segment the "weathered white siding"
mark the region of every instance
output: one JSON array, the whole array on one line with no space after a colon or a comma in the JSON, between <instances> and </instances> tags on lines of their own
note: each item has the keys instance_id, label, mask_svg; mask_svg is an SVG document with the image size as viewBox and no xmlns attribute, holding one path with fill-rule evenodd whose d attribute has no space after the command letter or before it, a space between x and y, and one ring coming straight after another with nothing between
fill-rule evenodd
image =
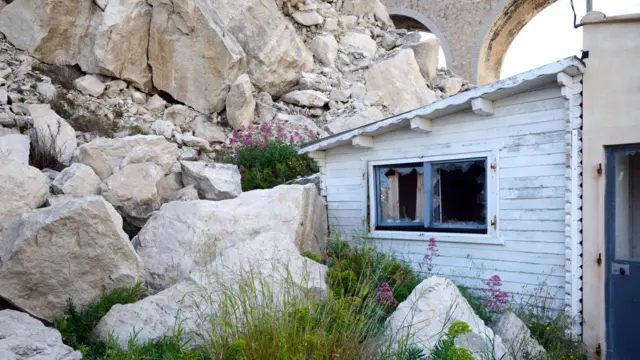
<instances>
[{"instance_id":1,"label":"weathered white siding","mask_svg":"<svg viewBox=\"0 0 640 360\"><path fill-rule=\"evenodd\" d=\"M426 134L417 133L407 128L375 136L373 149L360 149L345 145L324 151L323 167L330 222L334 229L345 234L367 234L368 214L369 162L375 161L493 151L498 156L497 167L499 194L497 235L503 244L496 245L439 241L440 257L436 259L437 271L472 287L482 287L485 280L494 274L500 275L504 284L503 289L518 294L532 294L542 284L554 301L555 308L562 309L575 303L577 294L572 292L571 276L567 273L574 265L564 249L572 246L570 236L576 229L577 223L572 226L572 210L576 205L576 198L571 196L571 188L577 185L572 176L571 130L569 111L577 111L575 98L573 104L561 94L561 86L555 84L493 102L495 114L484 118L468 110L432 120L433 132ZM376 239L379 248L401 255L417 269L426 250L426 241L399 239Z\"/></svg>"}]
</instances>

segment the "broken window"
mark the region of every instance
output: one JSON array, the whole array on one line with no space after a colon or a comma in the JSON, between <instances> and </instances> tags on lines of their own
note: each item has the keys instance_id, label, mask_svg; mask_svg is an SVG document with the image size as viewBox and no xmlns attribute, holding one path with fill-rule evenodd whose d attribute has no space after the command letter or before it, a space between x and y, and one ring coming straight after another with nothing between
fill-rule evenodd
<instances>
[{"instance_id":1,"label":"broken window","mask_svg":"<svg viewBox=\"0 0 640 360\"><path fill-rule=\"evenodd\" d=\"M487 233L487 197L486 193L487 171L487 158L480 159L471 159L404 164L389 166L376 166L376 172L378 221L376 227L381 229L427 231Z\"/></svg>"}]
</instances>

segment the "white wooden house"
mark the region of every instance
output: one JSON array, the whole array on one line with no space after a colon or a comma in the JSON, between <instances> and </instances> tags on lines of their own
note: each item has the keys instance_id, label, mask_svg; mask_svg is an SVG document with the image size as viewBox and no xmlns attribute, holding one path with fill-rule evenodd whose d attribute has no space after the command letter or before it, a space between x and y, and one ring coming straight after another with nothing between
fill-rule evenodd
<instances>
[{"instance_id":1,"label":"white wooden house","mask_svg":"<svg viewBox=\"0 0 640 360\"><path fill-rule=\"evenodd\" d=\"M496 273L502 278L504 290L517 294L532 294L543 282L557 308L578 316L581 310L581 168L582 61L572 57L484 86L445 99L415 110L322 139L304 146L302 150L315 158L321 168L322 192L327 201L330 226L344 234L357 234L373 239L380 248L402 256L418 269L430 238L436 238L441 256L435 260L436 271L474 288L481 288L486 279Z\"/></svg>"}]
</instances>

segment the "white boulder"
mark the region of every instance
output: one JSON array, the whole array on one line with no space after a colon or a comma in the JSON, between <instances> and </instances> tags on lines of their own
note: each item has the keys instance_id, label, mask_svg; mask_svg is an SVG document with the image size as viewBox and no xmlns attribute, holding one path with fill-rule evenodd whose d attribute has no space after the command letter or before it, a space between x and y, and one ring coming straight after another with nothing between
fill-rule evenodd
<instances>
[{"instance_id":1,"label":"white boulder","mask_svg":"<svg viewBox=\"0 0 640 360\"><path fill-rule=\"evenodd\" d=\"M194 135L207 141L208 142L216 142L220 143L225 142L227 137L225 133L222 128L213 122L208 119L204 116L198 116L194 122L194 129L195 127Z\"/></svg>"},{"instance_id":2,"label":"white boulder","mask_svg":"<svg viewBox=\"0 0 640 360\"><path fill-rule=\"evenodd\" d=\"M300 106L311 107L322 107L328 103L329 101L328 97L324 94L318 91L312 90L295 90L284 95L281 100L288 103Z\"/></svg>"},{"instance_id":3,"label":"white boulder","mask_svg":"<svg viewBox=\"0 0 640 360\"><path fill-rule=\"evenodd\" d=\"M338 44L334 36L330 34L322 34L316 36L310 43L309 45L315 57L325 66L330 67L334 67L338 52Z\"/></svg>"},{"instance_id":4,"label":"white boulder","mask_svg":"<svg viewBox=\"0 0 640 360\"><path fill-rule=\"evenodd\" d=\"M496 335L500 336L509 354L515 359L531 359L546 358L546 350L532 337L529 329L519 317L509 310L500 315L492 327Z\"/></svg>"},{"instance_id":5,"label":"white boulder","mask_svg":"<svg viewBox=\"0 0 640 360\"><path fill-rule=\"evenodd\" d=\"M24 359L35 360L81 360L83 354L64 344L58 330L47 327L41 322L25 313L12 310L2 310L0 313L0 358L8 360L20 360Z\"/></svg>"},{"instance_id":6,"label":"white boulder","mask_svg":"<svg viewBox=\"0 0 640 360\"><path fill-rule=\"evenodd\" d=\"M239 129L243 127L248 126L253 122L255 115L256 102L253 96L253 86L248 75L243 74L232 84L228 95L226 99L226 110L229 123L234 129Z\"/></svg>"},{"instance_id":7,"label":"white boulder","mask_svg":"<svg viewBox=\"0 0 640 360\"><path fill-rule=\"evenodd\" d=\"M100 191L102 196L110 203L128 220L133 224L137 226L143 226L154 211L158 210L161 204L161 200L156 185L158 181L164 177L165 171L157 165L149 162L143 163L135 163L126 165L119 171L113 174L100 185Z\"/></svg>"},{"instance_id":8,"label":"white boulder","mask_svg":"<svg viewBox=\"0 0 640 360\"><path fill-rule=\"evenodd\" d=\"M74 154L74 161L90 166L103 181L121 168L131 163L138 163L151 162L161 167L165 173L169 171L180 154L177 144L169 142L162 136L150 135L135 135L122 138L97 138L86 144L80 146Z\"/></svg>"},{"instance_id":9,"label":"white boulder","mask_svg":"<svg viewBox=\"0 0 640 360\"><path fill-rule=\"evenodd\" d=\"M164 116L165 120L169 121L177 126L186 125L189 120L189 107L182 105L174 105L166 109Z\"/></svg>"},{"instance_id":10,"label":"white boulder","mask_svg":"<svg viewBox=\"0 0 640 360\"><path fill-rule=\"evenodd\" d=\"M18 134L8 134L6 135L0 136L0 161L5 160L18 162L25 165L28 165L30 148L30 140L29 136Z\"/></svg>"},{"instance_id":11,"label":"white boulder","mask_svg":"<svg viewBox=\"0 0 640 360\"><path fill-rule=\"evenodd\" d=\"M78 90L84 94L96 97L100 96L104 91L106 86L97 78L91 75L86 75L75 80L74 84L77 90Z\"/></svg>"},{"instance_id":12,"label":"white boulder","mask_svg":"<svg viewBox=\"0 0 640 360\"><path fill-rule=\"evenodd\" d=\"M133 286L144 278L143 264L135 252L127 236L122 229L122 219L111 205L102 198L97 196L62 202L53 206L28 212L8 223L0 231L0 255L2 259L0 266L0 296L21 309L39 318L50 321L63 313L70 297L79 308L96 299L105 292L118 287Z\"/></svg>"},{"instance_id":13,"label":"white boulder","mask_svg":"<svg viewBox=\"0 0 640 360\"><path fill-rule=\"evenodd\" d=\"M170 140L172 136L173 131L175 127L173 123L169 121L165 120L155 120L151 125L151 130L153 134L163 136L165 139Z\"/></svg>"},{"instance_id":14,"label":"white boulder","mask_svg":"<svg viewBox=\"0 0 640 360\"><path fill-rule=\"evenodd\" d=\"M48 104L40 104L36 105L29 105L28 110L33 120L33 127L30 131L31 141L36 141L47 149L54 151L60 162L67 164L70 162L72 155L77 146L77 141L74 129L62 118L55 113Z\"/></svg>"},{"instance_id":15,"label":"white boulder","mask_svg":"<svg viewBox=\"0 0 640 360\"><path fill-rule=\"evenodd\" d=\"M394 25L384 5L378 0L343 0L341 12L348 15L353 15L359 17L375 16L375 18L389 26Z\"/></svg>"},{"instance_id":16,"label":"white boulder","mask_svg":"<svg viewBox=\"0 0 640 360\"><path fill-rule=\"evenodd\" d=\"M75 163L61 171L53 181L51 186L55 194L82 195L96 195L99 193L101 180L96 174L91 167L79 163Z\"/></svg>"},{"instance_id":17,"label":"white boulder","mask_svg":"<svg viewBox=\"0 0 640 360\"><path fill-rule=\"evenodd\" d=\"M392 342L405 341L407 346L414 346L421 349L428 355L452 323L456 321L466 322L470 327L473 333L464 338L472 337L474 342L481 338L490 350L494 351L496 358L501 358L506 354L506 350L499 336L494 335L493 331L476 315L470 305L462 295L455 284L448 279L435 276L432 276L423 281L416 287L405 301L400 304L387 320L387 330Z\"/></svg>"},{"instance_id":18,"label":"white boulder","mask_svg":"<svg viewBox=\"0 0 640 360\"><path fill-rule=\"evenodd\" d=\"M310 26L323 24L324 18L315 11L295 11L292 15L293 19L298 23L304 26Z\"/></svg>"},{"instance_id":19,"label":"white boulder","mask_svg":"<svg viewBox=\"0 0 640 360\"><path fill-rule=\"evenodd\" d=\"M327 124L326 127L330 133L335 134L346 131L371 123L384 119L383 113L377 107L371 107L353 115L340 117Z\"/></svg>"},{"instance_id":20,"label":"white boulder","mask_svg":"<svg viewBox=\"0 0 640 360\"><path fill-rule=\"evenodd\" d=\"M163 98L156 94L151 97L146 101L145 106L146 109L152 112L160 112L165 110L167 103ZM132 92L132 95L135 102L137 103L142 99L136 97L137 94L144 96L144 95L138 92Z\"/></svg>"},{"instance_id":21,"label":"white boulder","mask_svg":"<svg viewBox=\"0 0 640 360\"><path fill-rule=\"evenodd\" d=\"M382 61L373 65L365 74L366 84L367 91L380 91L383 95L383 101L394 115L406 112L429 104L437 100L435 92L428 88L417 64L412 49L404 49L393 57Z\"/></svg>"},{"instance_id":22,"label":"white boulder","mask_svg":"<svg viewBox=\"0 0 640 360\"><path fill-rule=\"evenodd\" d=\"M49 182L48 177L39 170L26 164L7 160L0 158L0 185L0 221L0 225L21 214L26 211L37 208L45 203L49 192Z\"/></svg>"},{"instance_id":23,"label":"white boulder","mask_svg":"<svg viewBox=\"0 0 640 360\"><path fill-rule=\"evenodd\" d=\"M440 44L439 38L433 38L422 40L416 44L409 46L413 49L416 61L424 78L429 81L433 79L437 76L437 72Z\"/></svg>"},{"instance_id":24,"label":"white boulder","mask_svg":"<svg viewBox=\"0 0 640 360\"><path fill-rule=\"evenodd\" d=\"M144 259L149 275L149 283L156 290L164 289L182 279L189 277L195 271L202 271L209 263L211 249L221 248L217 243L246 243L260 234L267 232L278 232L283 234L281 242L289 241L300 252L309 251L320 253L326 249L328 238L327 214L325 205L318 195L314 185L285 185L267 190L257 190L246 192L234 199L216 202L208 201L172 202L163 205L159 211L153 215L137 236L137 252Z\"/></svg>"},{"instance_id":25,"label":"white boulder","mask_svg":"<svg viewBox=\"0 0 640 360\"><path fill-rule=\"evenodd\" d=\"M365 34L351 31L344 34L340 39L339 43L349 52L358 52L364 55L365 57L370 58L376 54L377 46L376 42L369 36Z\"/></svg>"},{"instance_id":26,"label":"white boulder","mask_svg":"<svg viewBox=\"0 0 640 360\"><path fill-rule=\"evenodd\" d=\"M45 102L51 102L54 98L57 92L55 86L50 83L43 82L39 82L36 87L36 91L47 101Z\"/></svg>"},{"instance_id":27,"label":"white boulder","mask_svg":"<svg viewBox=\"0 0 640 360\"><path fill-rule=\"evenodd\" d=\"M214 200L222 200L235 198L242 193L241 182L241 176L237 166L228 164L209 163L198 161L181 161L181 167L183 184L186 186L192 185L196 188L201 199Z\"/></svg>"}]
</instances>

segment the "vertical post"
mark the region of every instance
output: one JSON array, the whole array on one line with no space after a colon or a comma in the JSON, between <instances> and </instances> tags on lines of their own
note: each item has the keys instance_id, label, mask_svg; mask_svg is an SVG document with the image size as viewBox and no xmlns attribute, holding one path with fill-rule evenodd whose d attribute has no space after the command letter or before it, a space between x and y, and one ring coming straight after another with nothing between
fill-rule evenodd
<instances>
[{"instance_id":1,"label":"vertical post","mask_svg":"<svg viewBox=\"0 0 640 360\"><path fill-rule=\"evenodd\" d=\"M593 0L586 0L586 12L588 13L592 11L593 9Z\"/></svg>"}]
</instances>

